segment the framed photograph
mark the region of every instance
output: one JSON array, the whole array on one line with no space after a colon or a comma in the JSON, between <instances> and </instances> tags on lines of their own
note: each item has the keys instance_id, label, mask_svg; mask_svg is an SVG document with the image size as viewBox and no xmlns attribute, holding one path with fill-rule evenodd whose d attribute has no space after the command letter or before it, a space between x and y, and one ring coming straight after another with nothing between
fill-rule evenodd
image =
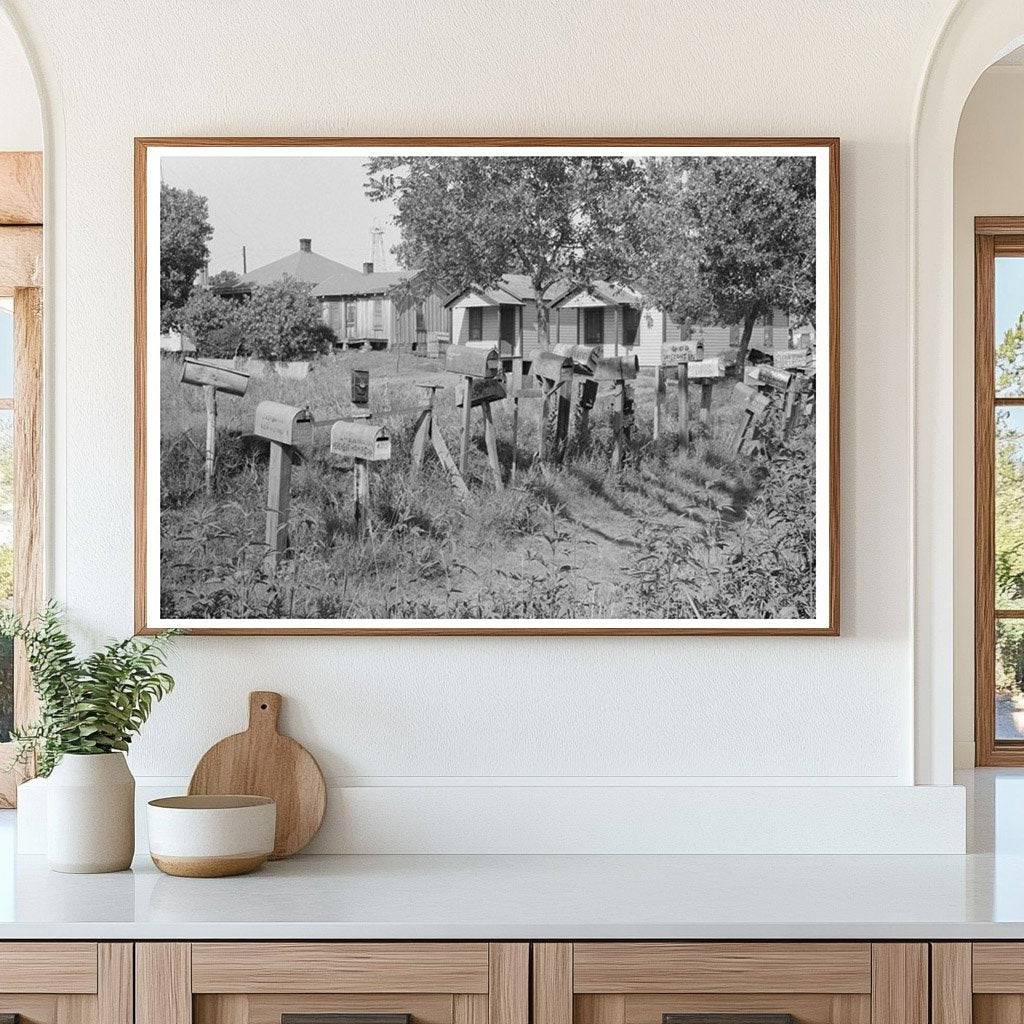
<instances>
[{"instance_id":1,"label":"framed photograph","mask_svg":"<svg viewBox=\"0 0 1024 1024\"><path fill-rule=\"evenodd\" d=\"M837 635L839 599L839 144L837 139L540 138L395 139L144 138L136 140L136 619L140 633L177 626L197 633Z\"/></svg>"}]
</instances>

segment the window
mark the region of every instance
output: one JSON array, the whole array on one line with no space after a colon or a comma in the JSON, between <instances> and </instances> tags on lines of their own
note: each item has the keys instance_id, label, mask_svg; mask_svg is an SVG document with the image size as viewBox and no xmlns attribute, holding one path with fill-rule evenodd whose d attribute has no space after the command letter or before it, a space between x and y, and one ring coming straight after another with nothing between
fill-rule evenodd
<instances>
[{"instance_id":1,"label":"window","mask_svg":"<svg viewBox=\"0 0 1024 1024\"><path fill-rule=\"evenodd\" d=\"M470 307L468 310L468 341L483 341L483 307Z\"/></svg>"},{"instance_id":2,"label":"window","mask_svg":"<svg viewBox=\"0 0 1024 1024\"><path fill-rule=\"evenodd\" d=\"M423 333L426 331L426 327L423 303L422 302L418 302L415 307L415 329L417 333Z\"/></svg>"},{"instance_id":3,"label":"window","mask_svg":"<svg viewBox=\"0 0 1024 1024\"><path fill-rule=\"evenodd\" d=\"M346 329L354 328L356 324L356 303L352 300L346 300L344 303L344 320Z\"/></svg>"},{"instance_id":4,"label":"window","mask_svg":"<svg viewBox=\"0 0 1024 1024\"><path fill-rule=\"evenodd\" d=\"M375 333L380 333L383 329L384 318L383 315L383 300L380 296L373 299L373 328Z\"/></svg>"},{"instance_id":5,"label":"window","mask_svg":"<svg viewBox=\"0 0 1024 1024\"><path fill-rule=\"evenodd\" d=\"M584 308L584 344L598 346L603 344L604 311L603 307Z\"/></svg>"},{"instance_id":6,"label":"window","mask_svg":"<svg viewBox=\"0 0 1024 1024\"><path fill-rule=\"evenodd\" d=\"M1024 218L978 218L976 225L975 473L976 563L975 626L976 690L976 760L979 765L1024 765Z\"/></svg>"}]
</instances>

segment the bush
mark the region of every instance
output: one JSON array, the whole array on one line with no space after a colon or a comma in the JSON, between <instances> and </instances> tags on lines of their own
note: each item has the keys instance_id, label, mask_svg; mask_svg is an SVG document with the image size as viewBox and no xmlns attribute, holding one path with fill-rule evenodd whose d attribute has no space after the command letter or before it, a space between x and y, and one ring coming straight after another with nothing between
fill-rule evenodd
<instances>
[{"instance_id":1,"label":"bush","mask_svg":"<svg viewBox=\"0 0 1024 1024\"><path fill-rule=\"evenodd\" d=\"M196 289L178 313L180 325L187 338L194 342L198 355L217 358L230 358L236 355L243 338L242 325L244 306L234 301L223 298L205 289Z\"/></svg>"},{"instance_id":2,"label":"bush","mask_svg":"<svg viewBox=\"0 0 1024 1024\"><path fill-rule=\"evenodd\" d=\"M244 308L244 332L249 353L256 357L282 361L304 359L328 352L336 339L334 333L323 320L319 302L313 295L310 285L290 277L266 285L255 286Z\"/></svg>"}]
</instances>

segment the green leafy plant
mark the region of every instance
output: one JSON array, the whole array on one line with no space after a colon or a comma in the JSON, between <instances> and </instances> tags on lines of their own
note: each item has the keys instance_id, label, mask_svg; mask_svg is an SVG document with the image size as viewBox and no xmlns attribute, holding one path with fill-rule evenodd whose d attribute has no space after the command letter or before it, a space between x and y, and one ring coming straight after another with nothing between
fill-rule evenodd
<instances>
[{"instance_id":1,"label":"green leafy plant","mask_svg":"<svg viewBox=\"0 0 1024 1024\"><path fill-rule=\"evenodd\" d=\"M154 703L173 689L174 679L163 670L168 642L176 634L172 631L150 638L133 638L112 642L83 658L78 657L56 604L50 603L39 615L25 622L9 611L0 615L0 635L23 641L34 688L40 703L40 718L35 724L11 731L21 763L35 753L38 775L48 776L65 754L97 754L127 750L131 739L149 717Z\"/></svg>"}]
</instances>

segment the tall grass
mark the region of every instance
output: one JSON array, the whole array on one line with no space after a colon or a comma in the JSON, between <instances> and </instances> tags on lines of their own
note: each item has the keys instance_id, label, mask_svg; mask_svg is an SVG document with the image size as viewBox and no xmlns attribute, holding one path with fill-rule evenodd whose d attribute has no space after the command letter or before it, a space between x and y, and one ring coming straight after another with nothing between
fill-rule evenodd
<instances>
[{"instance_id":1,"label":"tall grass","mask_svg":"<svg viewBox=\"0 0 1024 1024\"><path fill-rule=\"evenodd\" d=\"M717 387L711 431L687 452L676 450L674 416L666 407L661 440L652 439L653 377L637 381L638 417L628 463L619 474L611 471L610 402L599 401L591 416L590 444L562 468L537 461L539 402L520 404L516 485L495 490L486 459L479 414L474 412L468 481L472 500L463 502L430 450L416 480L410 463L415 414L388 418L388 410L419 405L424 394L415 382L441 382L435 424L458 459L457 382L432 361L390 352L322 358L306 382L254 377L244 399L221 398L217 433L216 494L203 494L204 409L200 390L180 385L175 361L165 360L161 396L161 613L170 618L507 619L804 617L814 613L814 427L806 422L784 446L776 419L766 422L763 438L737 458L728 446L740 412L730 399L731 383ZM352 472L329 453L329 426L318 427L293 472L290 552L276 573L265 568L266 446L251 435L255 405L264 398L310 408L317 420L345 414L349 408L349 372L354 362L371 369L374 419L388 424L392 435L392 460L373 465L370 535L360 538L353 527ZM492 405L506 483L511 461L512 402Z\"/></svg>"}]
</instances>

